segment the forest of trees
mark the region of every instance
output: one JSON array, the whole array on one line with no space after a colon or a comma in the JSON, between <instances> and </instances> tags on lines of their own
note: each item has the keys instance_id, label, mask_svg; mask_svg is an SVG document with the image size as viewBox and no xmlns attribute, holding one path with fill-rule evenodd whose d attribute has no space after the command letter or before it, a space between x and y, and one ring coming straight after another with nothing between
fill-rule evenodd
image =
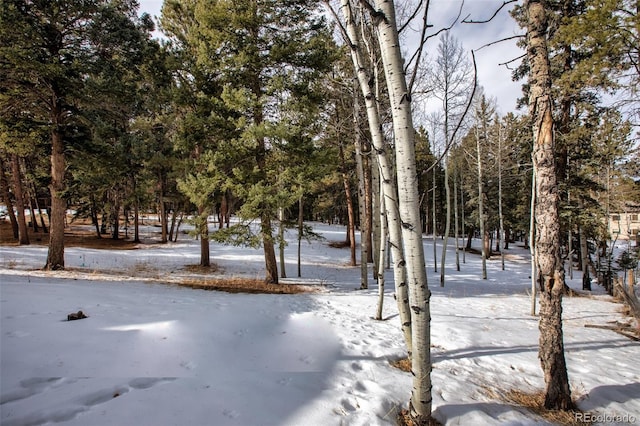
<instances>
[{"instance_id":1,"label":"forest of trees","mask_svg":"<svg viewBox=\"0 0 640 426\"><path fill-rule=\"evenodd\" d=\"M476 79L474 57L439 22L426 22L430 2L355 1L261 0L165 0L159 22L162 39L151 37L157 26L148 14L139 15L136 0L2 0L0 14L0 199L7 209L14 240L25 246L34 232L48 234L49 248L45 269L64 269L64 232L69 219L90 219L97 238L124 238L124 229L138 243L140 215L154 213L160 218L162 244L178 238L178 224L187 217L201 242L201 266L210 266L210 240L263 248L266 282L275 283L287 274L277 258L284 227L296 228L300 238L309 238L305 219L344 223L353 266L358 263L354 229L361 230L362 288L378 274L387 235L392 254L398 306L415 377L410 414L418 422L430 416L429 297L425 266L441 270L440 285L445 285L444 266L453 262L459 270L473 237L482 239L482 259L503 254L514 240L532 244L540 296L541 361L547 383L546 408L572 408L562 349L561 302L567 253L576 253L576 267L585 271L584 289L590 289L588 243L607 251L609 213L640 206L640 157L636 128L640 122L640 5L634 0L533 0L498 4L493 19L515 19L523 29L520 43L525 52L512 76L523 83L519 113L498 114L496 102ZM415 102L431 97L441 108L419 122L415 117ZM436 258L435 237L455 245L456 259ZM415 52L400 48L411 28L417 27ZM423 251L422 234L434 235L434 258ZM438 44L432 55L423 51L428 43ZM217 224L211 227L210 216L217 215ZM511 18L503 7L512 3Z\"/></svg>"}]
</instances>

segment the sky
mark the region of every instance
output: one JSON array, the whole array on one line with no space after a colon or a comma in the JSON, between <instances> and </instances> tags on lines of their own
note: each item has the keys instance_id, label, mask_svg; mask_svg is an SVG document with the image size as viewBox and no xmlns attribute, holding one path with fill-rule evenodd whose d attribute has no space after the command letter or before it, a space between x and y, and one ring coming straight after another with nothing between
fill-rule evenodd
<instances>
[{"instance_id":1,"label":"sky","mask_svg":"<svg viewBox=\"0 0 640 426\"><path fill-rule=\"evenodd\" d=\"M525 33L516 24L508 12L509 7L504 7L491 22L484 24L471 24L457 23L451 31L455 38L468 50L475 49L479 83L484 89L487 96L495 99L498 106L498 112L505 113L515 111L516 101L522 95L520 82L513 82L511 78L511 71L505 66L499 64L511 61L523 55L524 51L517 47L514 39L479 49L486 44ZM450 26L455 19L463 2L450 0L431 0L429 22L434 27L430 30L435 33L442 28ZM460 21L466 17L470 20L482 21L492 16L503 4L503 0L467 0L463 5ZM140 0L140 13L146 12L155 17L159 17L162 4L162 0ZM438 43L438 38L434 37L428 43L428 52L434 52ZM519 60L512 64L517 65Z\"/></svg>"}]
</instances>

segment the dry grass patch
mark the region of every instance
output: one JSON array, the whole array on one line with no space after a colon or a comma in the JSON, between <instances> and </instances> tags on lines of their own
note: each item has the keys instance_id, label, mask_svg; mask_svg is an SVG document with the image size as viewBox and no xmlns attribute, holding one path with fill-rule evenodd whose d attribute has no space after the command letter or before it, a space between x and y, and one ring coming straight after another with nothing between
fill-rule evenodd
<instances>
[{"instance_id":1,"label":"dry grass patch","mask_svg":"<svg viewBox=\"0 0 640 426\"><path fill-rule=\"evenodd\" d=\"M496 393L496 391L484 388L488 395L496 399L500 399L513 405L525 408L530 411L543 418L547 421L558 425L575 426L585 426L591 423L578 420L577 413L581 412L578 410L565 411L561 410L549 410L544 407L544 391L530 393L515 389L512 389L503 394Z\"/></svg>"},{"instance_id":2,"label":"dry grass patch","mask_svg":"<svg viewBox=\"0 0 640 426\"><path fill-rule=\"evenodd\" d=\"M411 371L411 360L407 357L404 358L396 359L389 360L389 364L394 367L404 372L408 372L409 374Z\"/></svg>"},{"instance_id":3,"label":"dry grass patch","mask_svg":"<svg viewBox=\"0 0 640 426\"><path fill-rule=\"evenodd\" d=\"M410 415L408 410L404 409L398 413L397 422L397 426L441 426L443 425L431 416L427 422L418 423L414 422Z\"/></svg>"},{"instance_id":4,"label":"dry grass patch","mask_svg":"<svg viewBox=\"0 0 640 426\"><path fill-rule=\"evenodd\" d=\"M350 243L347 241L343 240L341 241L332 241L328 243L329 246L333 248L343 248L350 247Z\"/></svg>"},{"instance_id":5,"label":"dry grass patch","mask_svg":"<svg viewBox=\"0 0 640 426\"><path fill-rule=\"evenodd\" d=\"M274 284L266 283L264 280L239 277L235 278L203 280L189 279L185 279L175 282L176 285L197 289L222 291L232 293L271 294L296 294L314 292L311 288L302 285L284 284Z\"/></svg>"}]
</instances>

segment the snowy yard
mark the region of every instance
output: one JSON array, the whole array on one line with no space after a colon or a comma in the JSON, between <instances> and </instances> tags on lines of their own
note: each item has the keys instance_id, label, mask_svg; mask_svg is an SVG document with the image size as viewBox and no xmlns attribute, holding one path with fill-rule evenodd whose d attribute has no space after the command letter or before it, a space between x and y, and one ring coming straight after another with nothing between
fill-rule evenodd
<instances>
[{"instance_id":1,"label":"snowy yard","mask_svg":"<svg viewBox=\"0 0 640 426\"><path fill-rule=\"evenodd\" d=\"M411 377L388 363L406 355L392 292L392 274L388 270L384 322L372 321L378 295L373 281L369 290L355 290L359 285L359 267L348 267L348 249L329 248L328 241L344 240L344 227L314 224L327 240L303 244L303 278L283 280L314 284L321 292L292 295L232 294L166 285L193 274L184 267L199 263L199 242L186 239L165 245L141 244L137 250L106 250L71 247L66 249L67 272L45 272L38 270L45 262L46 246L0 246L1 378L0 422L4 426L44 425L192 426L225 425L392 425L409 400ZM489 261L488 280L481 280L479 256L468 254L458 273L451 250L445 288L439 287L439 272L434 274L432 240L424 238L431 289L434 416L445 425L520 425L547 424L544 420L500 397L512 389L533 392L543 388L542 372L537 358L538 318L530 316L530 276L528 252L512 244L505 271L500 270L499 256ZM628 320L620 314L620 307L596 285L592 296L564 298L564 328L567 360L573 395L580 409L608 424L640 423L640 344L608 330L584 327ZM263 271L262 251L211 244L211 257L224 277L262 277ZM287 273L296 275L294 234L287 250ZM79 321L66 321L67 314L81 309L90 317ZM581 275L576 272L569 286L581 288Z\"/></svg>"}]
</instances>

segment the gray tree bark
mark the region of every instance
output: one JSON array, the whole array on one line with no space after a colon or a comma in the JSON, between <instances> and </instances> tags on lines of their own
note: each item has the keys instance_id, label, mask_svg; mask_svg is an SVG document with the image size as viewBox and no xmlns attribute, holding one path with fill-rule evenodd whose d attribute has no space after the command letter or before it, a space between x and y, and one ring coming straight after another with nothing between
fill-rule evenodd
<instances>
[{"instance_id":1,"label":"gray tree bark","mask_svg":"<svg viewBox=\"0 0 640 426\"><path fill-rule=\"evenodd\" d=\"M539 357L545 380L545 397L544 406L548 409L560 409L565 410L573 408L564 352L562 324L562 298L564 290L564 273L560 256L560 236L557 174L555 158L554 122L552 112L551 90L552 86L547 39L547 6L545 0L529 0L524 4L527 15L527 53L530 66L530 74L529 111L531 115L533 127L533 159L535 170L535 193L536 197L535 212L535 259L538 283L540 287Z\"/></svg>"}]
</instances>

